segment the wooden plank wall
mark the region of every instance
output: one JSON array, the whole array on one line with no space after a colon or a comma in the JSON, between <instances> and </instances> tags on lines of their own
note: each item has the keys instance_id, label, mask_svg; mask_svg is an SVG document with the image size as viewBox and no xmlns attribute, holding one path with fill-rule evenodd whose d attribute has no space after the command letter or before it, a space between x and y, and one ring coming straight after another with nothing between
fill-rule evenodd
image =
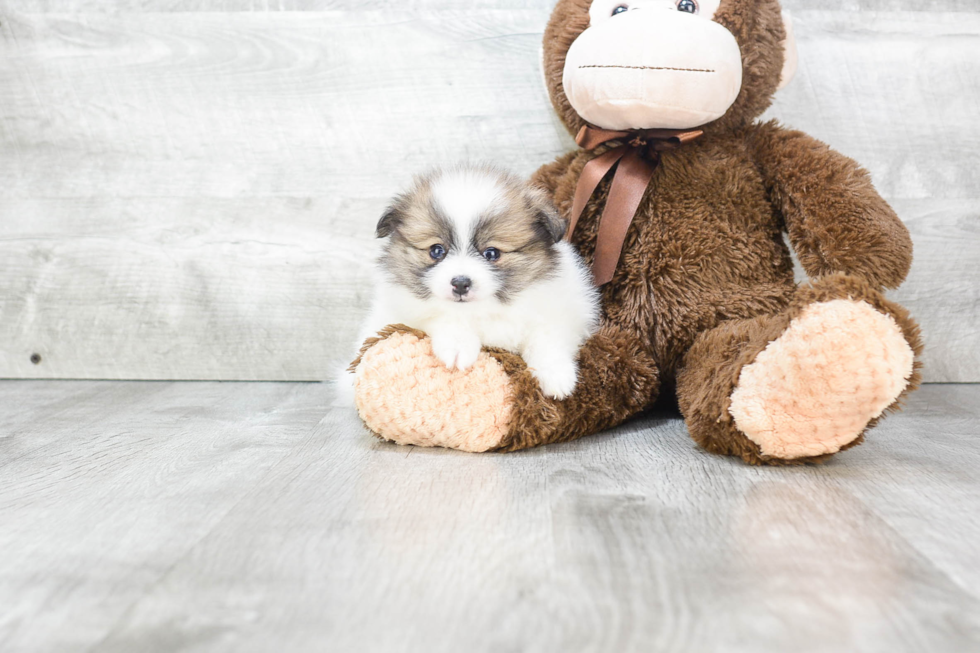
<instances>
[{"instance_id":1,"label":"wooden plank wall","mask_svg":"<svg viewBox=\"0 0 980 653\"><path fill-rule=\"evenodd\" d=\"M0 377L321 380L346 353L368 299L373 226L388 197L424 167L462 159L491 159L527 174L573 145L551 109L539 75L539 43L552 0L317 1L313 0L0 0ZM863 162L914 233L918 256L911 279L894 295L921 319L928 342L927 378L932 381L980 382L980 125L980 6L973 0L784 0L794 14L801 55L801 72L769 112Z\"/></svg>"}]
</instances>

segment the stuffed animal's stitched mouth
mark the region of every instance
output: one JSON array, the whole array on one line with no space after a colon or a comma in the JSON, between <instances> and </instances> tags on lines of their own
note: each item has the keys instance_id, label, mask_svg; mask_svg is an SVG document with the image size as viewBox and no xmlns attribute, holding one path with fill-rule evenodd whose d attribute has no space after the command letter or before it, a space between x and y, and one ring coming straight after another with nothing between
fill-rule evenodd
<instances>
[{"instance_id":1,"label":"stuffed animal's stitched mouth","mask_svg":"<svg viewBox=\"0 0 980 653\"><path fill-rule=\"evenodd\" d=\"M578 69L600 68L648 70L658 70L684 72L709 73L714 73L718 71L712 69L702 69L652 66L639 66L617 65L580 65Z\"/></svg>"}]
</instances>

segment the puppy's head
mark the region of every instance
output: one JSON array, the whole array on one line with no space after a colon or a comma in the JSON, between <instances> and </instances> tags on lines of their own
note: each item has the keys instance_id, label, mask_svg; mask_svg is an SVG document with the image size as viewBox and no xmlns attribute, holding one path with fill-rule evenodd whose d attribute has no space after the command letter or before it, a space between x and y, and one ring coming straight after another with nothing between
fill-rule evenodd
<instances>
[{"instance_id":1,"label":"puppy's head","mask_svg":"<svg viewBox=\"0 0 980 653\"><path fill-rule=\"evenodd\" d=\"M556 254L555 244L563 238L567 225L542 192L527 185L516 177L489 166L459 166L445 171L437 171L419 178L409 191L397 197L378 223L376 236L388 239L381 258L382 267L393 281L409 289L418 297L457 302L478 302L493 299L504 302L530 285L553 274Z\"/></svg>"}]
</instances>

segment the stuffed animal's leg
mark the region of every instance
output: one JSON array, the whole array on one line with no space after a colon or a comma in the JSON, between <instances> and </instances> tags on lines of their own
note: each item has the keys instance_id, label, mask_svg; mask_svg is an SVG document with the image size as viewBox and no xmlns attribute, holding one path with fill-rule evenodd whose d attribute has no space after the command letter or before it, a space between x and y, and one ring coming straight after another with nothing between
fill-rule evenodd
<instances>
[{"instance_id":1,"label":"stuffed animal's leg","mask_svg":"<svg viewBox=\"0 0 980 653\"><path fill-rule=\"evenodd\" d=\"M686 356L677 377L679 403L693 438L708 451L738 456L753 464L788 464L818 461L861 442L864 433L886 412L897 408L902 397L917 386L919 378L917 358L922 349L918 329L905 310L884 297L863 280L839 274L826 277L799 289L784 313L747 320L732 320L700 335Z\"/></svg>"},{"instance_id":2,"label":"stuffed animal's leg","mask_svg":"<svg viewBox=\"0 0 980 653\"><path fill-rule=\"evenodd\" d=\"M603 328L585 344L579 354L577 384L573 393L562 401L545 398L538 383L519 356L497 350L483 350L474 365L465 371L449 370L432 352L431 341L423 333L396 325L383 330L378 338L369 340L353 367L355 374L355 402L365 424L381 437L398 443L454 448L468 451L515 450L584 436L616 425L653 403L659 388L659 373L653 360L635 344L634 340L612 327Z\"/></svg>"}]
</instances>

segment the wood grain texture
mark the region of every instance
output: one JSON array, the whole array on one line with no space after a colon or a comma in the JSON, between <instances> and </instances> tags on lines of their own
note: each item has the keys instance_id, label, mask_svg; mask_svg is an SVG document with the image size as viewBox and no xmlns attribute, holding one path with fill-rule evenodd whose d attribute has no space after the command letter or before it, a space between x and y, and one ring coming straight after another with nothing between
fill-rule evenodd
<instances>
[{"instance_id":1,"label":"wood grain texture","mask_svg":"<svg viewBox=\"0 0 980 653\"><path fill-rule=\"evenodd\" d=\"M91 13L102 14L200 12L247 12L268 13L283 12L362 11L366 9L377 10L405 10L427 12L451 10L464 12L473 10L496 9L526 9L549 10L553 7L552 0L469 0L465 3L458 0L376 0L368 4L358 0L5 0L5 2L23 13Z\"/></svg>"},{"instance_id":2,"label":"wood grain texture","mask_svg":"<svg viewBox=\"0 0 980 653\"><path fill-rule=\"evenodd\" d=\"M974 382L980 374L980 253L980 199L937 200L933 199L895 200L894 206L912 232L915 245L915 257L908 281L891 296L911 310L921 324L926 348L923 358L927 380L952 379Z\"/></svg>"},{"instance_id":3,"label":"wood grain texture","mask_svg":"<svg viewBox=\"0 0 980 653\"><path fill-rule=\"evenodd\" d=\"M363 239L344 234L336 216L346 210L366 211L370 202L324 198L288 199L62 199L10 200L0 210L0 215L36 214L28 243L5 230L11 222L0 217L0 249L5 249L3 276L9 293L1 311L18 319L5 325L17 338L0 349L0 368L5 376L56 376L72 378L113 378L137 376L150 379L195 378L313 378L331 368L328 357L350 348L357 324L351 312L339 309L364 303L371 280L364 267L372 252ZM31 363L33 353L41 356L41 364Z\"/></svg>"},{"instance_id":4,"label":"wood grain texture","mask_svg":"<svg viewBox=\"0 0 980 653\"><path fill-rule=\"evenodd\" d=\"M4 0L0 5L9 5L24 13L77 13L190 12L195 11L230 12L264 12L341 10L358 11L366 8L363 0L48 0ZM855 11L907 11L940 12L975 11L976 7L974 0L782 0L782 6L793 11L807 9ZM370 3L370 8L388 10L393 9L435 11L447 9L457 10L488 9L536 9L549 12L554 6L554 0L427 0L376 0Z\"/></svg>"},{"instance_id":5,"label":"wood grain texture","mask_svg":"<svg viewBox=\"0 0 980 653\"><path fill-rule=\"evenodd\" d=\"M908 411L883 422L867 443L822 467L757 469L696 450L677 416L654 414L595 438L513 454L479 455L393 446L372 438L348 411L336 409L321 421L325 385L32 382L0 382L0 405L26 408L0 419L0 649L8 653L84 650L96 653L144 651L537 651L600 652L970 651L980 647L980 479L980 386L933 385L913 396Z\"/></svg>"},{"instance_id":6,"label":"wood grain texture","mask_svg":"<svg viewBox=\"0 0 980 653\"><path fill-rule=\"evenodd\" d=\"M27 400L34 405L17 419L6 417L0 441L0 548L3 552L0 576L0 648L6 651L79 650L96 643L141 595L162 578L240 499L240 494L278 462L290 444L306 436L322 417L322 386L295 385L144 384L15 382L2 385L2 406L16 406Z\"/></svg>"},{"instance_id":7,"label":"wood grain texture","mask_svg":"<svg viewBox=\"0 0 980 653\"><path fill-rule=\"evenodd\" d=\"M552 2L438 0L432 3L264 0L0 0L0 261L0 377L322 380L346 354L369 296L373 226L387 199L421 169L462 159L492 159L525 174L573 145L551 110L539 76L539 41ZM930 348L926 377L930 381L980 381L980 332L974 328L980 292L974 273L980 258L975 210L980 179L980 9L970 0L914 2L910 0L795 0L784 4L794 12L801 57L800 75L780 96L769 114L822 139L864 163L915 234L917 263L910 282L897 294L922 321Z\"/></svg>"}]
</instances>

